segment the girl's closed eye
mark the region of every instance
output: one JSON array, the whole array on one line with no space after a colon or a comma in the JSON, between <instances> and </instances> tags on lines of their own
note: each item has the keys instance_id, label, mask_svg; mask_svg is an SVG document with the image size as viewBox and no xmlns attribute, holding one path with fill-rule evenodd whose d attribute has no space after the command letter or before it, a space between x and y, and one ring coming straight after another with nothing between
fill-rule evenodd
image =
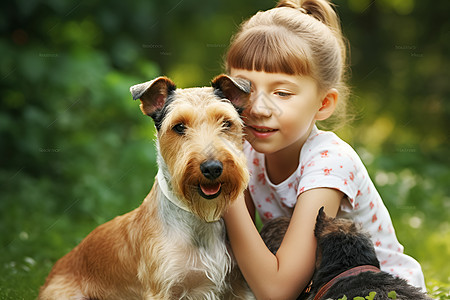
<instances>
[{"instance_id":1,"label":"girl's closed eye","mask_svg":"<svg viewBox=\"0 0 450 300\"><path fill-rule=\"evenodd\" d=\"M284 91L275 91L274 94L283 99L287 99L294 95L293 93Z\"/></svg>"}]
</instances>

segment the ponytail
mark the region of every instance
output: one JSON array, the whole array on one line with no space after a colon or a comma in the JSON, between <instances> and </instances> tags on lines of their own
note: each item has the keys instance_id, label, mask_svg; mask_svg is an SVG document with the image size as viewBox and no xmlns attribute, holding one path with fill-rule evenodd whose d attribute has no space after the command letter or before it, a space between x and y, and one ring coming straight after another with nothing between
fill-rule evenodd
<instances>
[{"instance_id":1,"label":"ponytail","mask_svg":"<svg viewBox=\"0 0 450 300\"><path fill-rule=\"evenodd\" d=\"M308 14L312 16L334 30L340 30L340 25L339 20L333 8L331 3L327 0L281 0L276 7L288 7L300 10L302 12Z\"/></svg>"}]
</instances>

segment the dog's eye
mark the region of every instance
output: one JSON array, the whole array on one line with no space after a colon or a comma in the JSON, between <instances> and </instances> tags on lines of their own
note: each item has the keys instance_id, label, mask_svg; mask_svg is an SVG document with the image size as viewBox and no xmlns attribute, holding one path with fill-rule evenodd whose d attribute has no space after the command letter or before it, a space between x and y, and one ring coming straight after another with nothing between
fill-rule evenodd
<instances>
[{"instance_id":1,"label":"dog's eye","mask_svg":"<svg viewBox=\"0 0 450 300\"><path fill-rule=\"evenodd\" d=\"M223 121L222 125L223 129L227 130L231 128L233 124L230 120L227 120Z\"/></svg>"},{"instance_id":2,"label":"dog's eye","mask_svg":"<svg viewBox=\"0 0 450 300\"><path fill-rule=\"evenodd\" d=\"M175 131L178 134L183 135L185 133L186 127L183 123L178 123L180 124L177 124L172 128L174 132Z\"/></svg>"}]
</instances>

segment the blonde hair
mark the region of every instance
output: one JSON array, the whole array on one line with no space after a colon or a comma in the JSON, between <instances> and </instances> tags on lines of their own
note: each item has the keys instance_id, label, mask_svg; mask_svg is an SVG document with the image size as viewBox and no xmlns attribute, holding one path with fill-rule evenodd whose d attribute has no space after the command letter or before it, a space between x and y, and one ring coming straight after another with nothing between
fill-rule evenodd
<instances>
[{"instance_id":1,"label":"blonde hair","mask_svg":"<svg viewBox=\"0 0 450 300\"><path fill-rule=\"evenodd\" d=\"M295 1L281 0L276 7L267 11L259 12L242 24L239 31L233 38L226 57L226 68L229 72L231 68L280 73L310 76L315 79L321 92L335 87L339 93L339 101L332 118L326 122L325 127L331 123L335 125L341 125L348 119L346 111L348 92L348 88L346 84L347 59L346 42L341 31L339 19L330 2L326 0L299 0Z\"/></svg>"}]
</instances>

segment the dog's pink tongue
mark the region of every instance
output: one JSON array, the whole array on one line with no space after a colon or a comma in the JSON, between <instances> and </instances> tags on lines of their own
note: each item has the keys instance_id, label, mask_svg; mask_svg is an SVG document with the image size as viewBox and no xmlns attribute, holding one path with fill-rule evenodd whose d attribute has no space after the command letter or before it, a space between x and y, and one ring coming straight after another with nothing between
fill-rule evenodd
<instances>
[{"instance_id":1,"label":"dog's pink tongue","mask_svg":"<svg viewBox=\"0 0 450 300\"><path fill-rule=\"evenodd\" d=\"M208 196L213 195L219 192L221 185L220 183L214 183L216 184L204 185L200 185L200 187L203 193Z\"/></svg>"}]
</instances>

